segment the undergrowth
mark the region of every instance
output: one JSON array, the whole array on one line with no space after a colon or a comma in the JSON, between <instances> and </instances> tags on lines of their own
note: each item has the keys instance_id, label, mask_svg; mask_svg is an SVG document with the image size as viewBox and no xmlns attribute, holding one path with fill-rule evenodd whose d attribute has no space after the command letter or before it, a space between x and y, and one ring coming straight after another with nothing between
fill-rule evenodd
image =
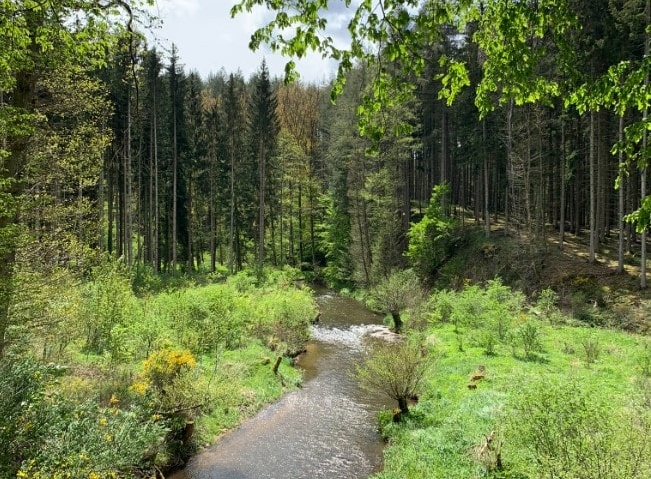
<instances>
[{"instance_id":1,"label":"undergrowth","mask_svg":"<svg viewBox=\"0 0 651 479\"><path fill-rule=\"evenodd\" d=\"M584 322L560 312L553 295L548 292L538 296L538 301L528 302L522 294L505 286L501 281L493 280L483 287L469 283L459 291L445 290L433 293L424 311L418 313L418 328L409 334L418 335L436 357L434 370L408 417L397 424L387 412L379 415L381 432L387 443L384 471L374 476L378 479L419 478L625 478L643 478L651 475L651 412L649 368L649 338L616 330L590 327ZM423 327L422 315L428 319Z\"/></svg>"}]
</instances>

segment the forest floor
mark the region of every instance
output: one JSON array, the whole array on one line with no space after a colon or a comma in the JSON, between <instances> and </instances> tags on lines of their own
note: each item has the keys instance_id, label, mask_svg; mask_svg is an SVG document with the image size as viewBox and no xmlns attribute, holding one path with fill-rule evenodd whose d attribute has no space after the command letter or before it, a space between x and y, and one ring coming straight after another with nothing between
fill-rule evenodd
<instances>
[{"instance_id":1,"label":"forest floor","mask_svg":"<svg viewBox=\"0 0 651 479\"><path fill-rule=\"evenodd\" d=\"M575 316L583 316L596 325L613 327L644 333L651 333L651 277L647 289L640 289L639 241L633 245L632 251L624 253L624 272L617 273L618 257L617 233L613 234L599 245L594 262L589 262L589 241L587 237L565 233L562 251L559 247L559 232L548 229L545 241L534 242L527 232L510 230L508 236L504 232L504 221L496 221L491 228L491 236L486 238L482 227L464 236L451 259L441 270L437 283L442 286L458 288L465 282L481 282L498 277L511 286L520 289L530 297L534 297L546 288L551 288L558 294L561 307L567 312Z\"/></svg>"}]
</instances>

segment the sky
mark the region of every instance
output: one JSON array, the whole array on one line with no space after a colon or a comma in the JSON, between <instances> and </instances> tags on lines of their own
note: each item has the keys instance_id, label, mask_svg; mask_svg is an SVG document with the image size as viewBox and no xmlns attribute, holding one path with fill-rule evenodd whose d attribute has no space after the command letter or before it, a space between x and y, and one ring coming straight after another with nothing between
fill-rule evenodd
<instances>
[{"instance_id":1,"label":"sky","mask_svg":"<svg viewBox=\"0 0 651 479\"><path fill-rule=\"evenodd\" d=\"M222 68L228 73L240 71L246 79L259 70L263 57L266 60L271 76L282 76L287 58L272 52L265 45L257 52L252 52L248 47L251 34L271 17L269 12L262 8L258 8L251 13L240 14L233 20L230 16L230 9L238 0L158 0L154 13L162 18L162 26L154 31L159 50L170 51L172 43L176 45L181 62L187 72L196 70L204 80L211 73L217 73ZM318 55L313 54L297 62L297 70L300 75L301 81L320 84L325 83L333 77L337 65L330 61L324 60ZM347 12L342 2L334 2L328 14L330 33L336 39L345 40L345 21Z\"/></svg>"}]
</instances>

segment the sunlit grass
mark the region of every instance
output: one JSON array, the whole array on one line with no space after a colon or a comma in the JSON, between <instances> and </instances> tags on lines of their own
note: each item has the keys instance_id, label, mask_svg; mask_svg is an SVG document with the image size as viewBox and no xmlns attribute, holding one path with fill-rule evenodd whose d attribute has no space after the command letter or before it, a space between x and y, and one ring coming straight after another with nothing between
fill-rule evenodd
<instances>
[{"instance_id":1,"label":"sunlit grass","mask_svg":"<svg viewBox=\"0 0 651 479\"><path fill-rule=\"evenodd\" d=\"M481 339L489 324L478 324L460 331L453 323L433 322L423 334L432 354L437 358L435 368L409 418L398 424L392 422L390 414L381 414L380 421L383 435L387 440L384 471L376 475L377 479L504 477L538 477L529 475L530 451L511 430L528 418L517 417L514 412L521 401L532 400L527 395L531 384L549 381L576 382L606 401L615 413L629 409L633 397L641 393L645 378L648 385L649 338L618 331L568 325L555 326L524 311L510 319L512 328L525 321L534 321L539 330L541 348L528 357L516 341L498 341L489 356ZM503 471L490 475L478 452L491 434L499 439ZM482 375L477 380L472 380L473 375Z\"/></svg>"},{"instance_id":2,"label":"sunlit grass","mask_svg":"<svg viewBox=\"0 0 651 479\"><path fill-rule=\"evenodd\" d=\"M209 414L199 417L197 423L200 436L199 442L205 445L210 444L218 436L238 425L245 419L256 413L264 406L276 400L285 392L295 388L300 384L302 377L300 370L293 368L287 358L283 359L276 375L272 370L276 356L274 352L253 341L241 349L223 352L217 359L207 356L202 357L202 373L206 380L210 381L213 397L213 407Z\"/></svg>"}]
</instances>

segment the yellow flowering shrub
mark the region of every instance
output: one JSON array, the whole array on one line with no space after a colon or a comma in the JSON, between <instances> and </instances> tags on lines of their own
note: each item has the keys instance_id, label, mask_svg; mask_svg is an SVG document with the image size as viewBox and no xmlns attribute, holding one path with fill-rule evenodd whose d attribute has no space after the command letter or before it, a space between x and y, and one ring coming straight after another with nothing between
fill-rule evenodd
<instances>
[{"instance_id":1,"label":"yellow flowering shrub","mask_svg":"<svg viewBox=\"0 0 651 479\"><path fill-rule=\"evenodd\" d=\"M184 371L192 370L196 365L196 360L192 354L187 350L162 349L151 354L148 359L144 362L143 369L144 376L150 381L153 386L159 389L170 383Z\"/></svg>"}]
</instances>

